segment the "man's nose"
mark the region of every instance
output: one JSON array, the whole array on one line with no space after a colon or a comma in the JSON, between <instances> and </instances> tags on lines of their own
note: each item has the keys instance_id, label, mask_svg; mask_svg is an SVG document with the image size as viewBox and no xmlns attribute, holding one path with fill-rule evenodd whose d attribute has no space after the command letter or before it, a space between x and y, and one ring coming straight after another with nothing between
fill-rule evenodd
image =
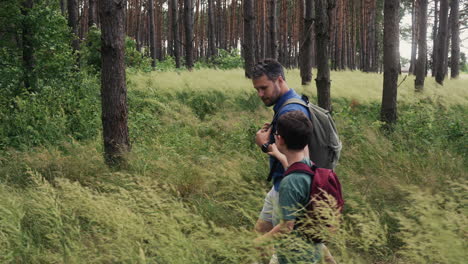
<instances>
[{"instance_id":1,"label":"man's nose","mask_svg":"<svg viewBox=\"0 0 468 264\"><path fill-rule=\"evenodd\" d=\"M258 96L261 97L263 97L264 93L264 92L265 91L261 90L256 91L258 92Z\"/></svg>"}]
</instances>

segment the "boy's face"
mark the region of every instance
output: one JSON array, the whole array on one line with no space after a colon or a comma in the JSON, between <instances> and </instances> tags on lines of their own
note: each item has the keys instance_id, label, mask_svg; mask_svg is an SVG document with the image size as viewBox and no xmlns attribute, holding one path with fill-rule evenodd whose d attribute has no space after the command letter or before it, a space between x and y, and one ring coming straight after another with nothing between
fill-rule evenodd
<instances>
[{"instance_id":1,"label":"boy's face","mask_svg":"<svg viewBox=\"0 0 468 264\"><path fill-rule=\"evenodd\" d=\"M279 83L282 79L280 81L281 76L277 78L277 79L273 81L269 79L266 75L262 75L260 78L254 79L252 80L254 88L257 90L258 95L266 106L271 106L275 104L281 95L281 91L280 88Z\"/></svg>"}]
</instances>

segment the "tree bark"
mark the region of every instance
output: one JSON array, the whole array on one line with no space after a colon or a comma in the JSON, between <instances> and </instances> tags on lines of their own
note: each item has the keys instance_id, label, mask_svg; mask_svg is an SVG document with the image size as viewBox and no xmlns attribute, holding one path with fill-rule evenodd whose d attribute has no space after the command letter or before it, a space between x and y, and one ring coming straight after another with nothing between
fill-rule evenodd
<instances>
[{"instance_id":1,"label":"tree bark","mask_svg":"<svg viewBox=\"0 0 468 264\"><path fill-rule=\"evenodd\" d=\"M33 36L32 27L26 18L22 23L22 49L23 71L23 80L24 86L28 92L35 92L37 89L37 81L35 75L35 62L34 51ZM34 5L34 0L23 0L21 8L21 13L23 17L27 17Z\"/></svg>"},{"instance_id":2,"label":"tree bark","mask_svg":"<svg viewBox=\"0 0 468 264\"><path fill-rule=\"evenodd\" d=\"M173 52L175 59L176 64L176 68L180 68L180 44L179 33L178 26L179 28L178 21L178 14L177 9L178 7L177 0L171 0L171 4L172 24L173 46Z\"/></svg>"},{"instance_id":3,"label":"tree bark","mask_svg":"<svg viewBox=\"0 0 468 264\"><path fill-rule=\"evenodd\" d=\"M409 74L415 74L416 57L416 53L418 48L419 24L419 1L421 0L413 0L412 7L412 37L411 56L410 61Z\"/></svg>"},{"instance_id":4,"label":"tree bark","mask_svg":"<svg viewBox=\"0 0 468 264\"><path fill-rule=\"evenodd\" d=\"M434 0L434 21L432 33L433 43L432 53L431 57L432 61L431 66L431 77L435 77L437 61L437 41L439 22L438 17L439 19L439 13L438 6L439 0Z\"/></svg>"},{"instance_id":5,"label":"tree bark","mask_svg":"<svg viewBox=\"0 0 468 264\"><path fill-rule=\"evenodd\" d=\"M254 61L255 57L254 58L255 36L255 27L254 4L254 0L244 0L243 6L244 12L244 36L243 51L245 63L245 75L248 79L252 77L252 69L254 65Z\"/></svg>"},{"instance_id":6,"label":"tree bark","mask_svg":"<svg viewBox=\"0 0 468 264\"><path fill-rule=\"evenodd\" d=\"M418 51L418 55L415 72L416 76L415 83L415 91L422 91L424 88L424 84L426 68L427 50L426 36L427 24L427 14L428 0L420 0L420 11L418 19L419 26L418 47L419 45Z\"/></svg>"},{"instance_id":7,"label":"tree bark","mask_svg":"<svg viewBox=\"0 0 468 264\"><path fill-rule=\"evenodd\" d=\"M184 0L184 4L185 24L185 50L186 66L188 70L192 70L193 66L193 5L192 0Z\"/></svg>"},{"instance_id":8,"label":"tree bark","mask_svg":"<svg viewBox=\"0 0 468 264\"><path fill-rule=\"evenodd\" d=\"M130 146L127 122L128 113L127 106L127 98L124 49L125 38L124 9L126 4L126 0L99 0L99 6L100 20L102 25L101 48L101 59L102 63L101 72L101 89L102 111L103 136L104 140L105 160L109 166L117 166L124 165L126 153L130 151Z\"/></svg>"},{"instance_id":9,"label":"tree bark","mask_svg":"<svg viewBox=\"0 0 468 264\"><path fill-rule=\"evenodd\" d=\"M436 82L442 85L446 74L445 69L445 65L447 60L446 56L447 52L447 42L448 20L448 11L449 5L448 0L440 0L440 14L439 19L440 23L437 38L437 49L436 54L437 58L436 63L437 63L436 68L436 72L435 76Z\"/></svg>"},{"instance_id":10,"label":"tree bark","mask_svg":"<svg viewBox=\"0 0 468 264\"><path fill-rule=\"evenodd\" d=\"M148 0L148 4L149 24L149 32L150 46L151 64L153 68L156 67L156 55L155 36L155 28L154 1L152 0Z\"/></svg>"},{"instance_id":11,"label":"tree bark","mask_svg":"<svg viewBox=\"0 0 468 264\"><path fill-rule=\"evenodd\" d=\"M312 78L312 54L313 50L312 41L312 36L313 18L314 20L313 13L314 11L313 0L306 0L304 6L304 12L301 12L304 14L303 25L304 25L303 30L303 40L300 46L300 53L299 57L300 59L300 73L301 77L302 85L305 85L311 82Z\"/></svg>"},{"instance_id":12,"label":"tree bark","mask_svg":"<svg viewBox=\"0 0 468 264\"><path fill-rule=\"evenodd\" d=\"M399 8L400 0L385 0L384 5L384 72L383 91L381 111L381 121L385 122L388 125L395 123L397 119L397 85L399 70Z\"/></svg>"},{"instance_id":13,"label":"tree bark","mask_svg":"<svg viewBox=\"0 0 468 264\"><path fill-rule=\"evenodd\" d=\"M459 75L459 71L460 49L460 35L459 12L459 0L451 0L451 6L450 10L451 14L451 51L451 78L457 78Z\"/></svg>"},{"instance_id":14,"label":"tree bark","mask_svg":"<svg viewBox=\"0 0 468 264\"><path fill-rule=\"evenodd\" d=\"M269 43L270 45L269 52L270 50L269 57L276 60L278 57L278 53L277 34L277 25L276 27L277 17L276 13L277 9L277 5L276 0L269 0Z\"/></svg>"},{"instance_id":15,"label":"tree bark","mask_svg":"<svg viewBox=\"0 0 468 264\"><path fill-rule=\"evenodd\" d=\"M72 43L72 47L75 52L79 50L79 46L78 25L78 17L79 15L78 4L77 0L67 0L68 18L68 25L71 29L73 37Z\"/></svg>"},{"instance_id":16,"label":"tree bark","mask_svg":"<svg viewBox=\"0 0 468 264\"><path fill-rule=\"evenodd\" d=\"M330 37L329 32L331 18L331 14L335 4L334 0L316 0L315 4L316 18L315 27L316 31L317 53L317 78L315 79L317 88L318 102L319 106L330 111L331 111L330 86L330 71L328 63L328 53Z\"/></svg>"},{"instance_id":17,"label":"tree bark","mask_svg":"<svg viewBox=\"0 0 468 264\"><path fill-rule=\"evenodd\" d=\"M216 41L215 34L216 30L215 30L214 9L214 5L213 0L208 0L208 58L212 57L216 55Z\"/></svg>"},{"instance_id":18,"label":"tree bark","mask_svg":"<svg viewBox=\"0 0 468 264\"><path fill-rule=\"evenodd\" d=\"M97 0L89 0L88 23L89 28L90 28L94 25L98 26L97 25L97 9L96 11Z\"/></svg>"}]
</instances>

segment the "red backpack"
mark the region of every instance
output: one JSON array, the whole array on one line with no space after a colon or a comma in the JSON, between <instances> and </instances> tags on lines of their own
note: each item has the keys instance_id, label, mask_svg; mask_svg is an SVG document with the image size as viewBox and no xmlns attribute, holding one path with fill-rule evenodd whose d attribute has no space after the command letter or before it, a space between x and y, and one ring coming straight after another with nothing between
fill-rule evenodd
<instances>
[{"instance_id":1,"label":"red backpack","mask_svg":"<svg viewBox=\"0 0 468 264\"><path fill-rule=\"evenodd\" d=\"M296 162L289 167L284 174L285 177L292 173L302 173L310 175L312 179L310 189L310 202L306 205L307 213L306 217L310 219L316 223L320 222L324 227L333 228L331 224L327 223L327 218L322 215L316 215L317 208L326 202L334 211L342 212L344 204L344 200L342 196L342 192L341 185L336 174L332 169L320 168L314 165L310 168L307 164L300 162ZM321 242L324 240L318 235L311 234L306 231L306 236L309 237L316 242ZM301 225L299 220L298 226L295 226L295 229L300 228L310 229L312 227ZM331 204L327 201L334 200L337 201ZM333 197L333 199L328 198Z\"/></svg>"}]
</instances>

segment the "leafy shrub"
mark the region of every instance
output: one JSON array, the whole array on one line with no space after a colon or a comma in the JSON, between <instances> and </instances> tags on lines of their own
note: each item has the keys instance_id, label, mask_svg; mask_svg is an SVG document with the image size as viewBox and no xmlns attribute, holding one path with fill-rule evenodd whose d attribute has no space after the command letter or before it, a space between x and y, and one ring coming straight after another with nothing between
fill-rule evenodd
<instances>
[{"instance_id":1,"label":"leafy shrub","mask_svg":"<svg viewBox=\"0 0 468 264\"><path fill-rule=\"evenodd\" d=\"M99 71L101 67L101 58L100 54L101 46L101 31L94 26L90 28L86 41L82 44L81 49L81 63L83 66L90 67L94 71ZM147 72L151 71L151 60L149 57L145 56L137 50L136 44L135 40L127 36L125 39L125 59L126 67L132 68L143 71Z\"/></svg>"}]
</instances>

